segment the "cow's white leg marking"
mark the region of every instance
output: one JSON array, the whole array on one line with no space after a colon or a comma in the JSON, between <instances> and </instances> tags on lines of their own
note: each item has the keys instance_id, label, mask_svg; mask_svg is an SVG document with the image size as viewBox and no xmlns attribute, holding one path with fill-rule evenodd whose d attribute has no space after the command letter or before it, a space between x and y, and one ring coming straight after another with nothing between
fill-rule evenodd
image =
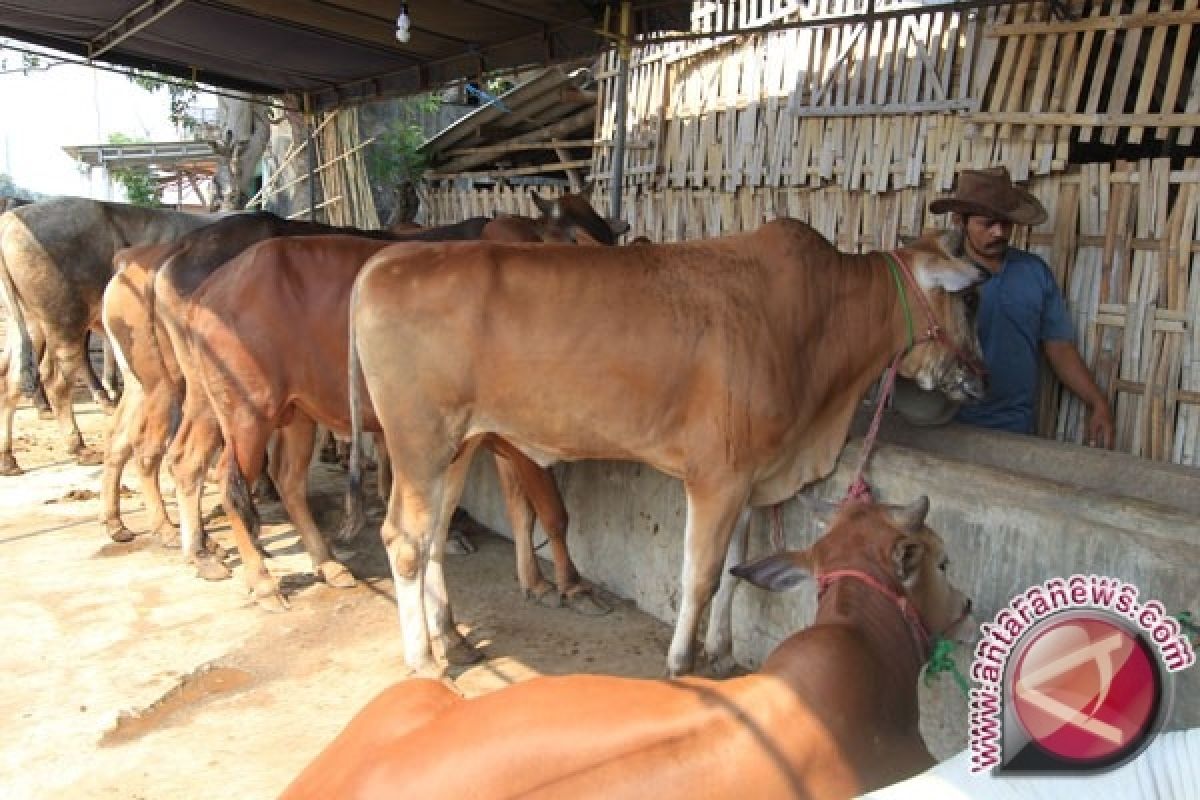
<instances>
[{"instance_id":1,"label":"cow's white leg marking","mask_svg":"<svg viewBox=\"0 0 1200 800\"><path fill-rule=\"evenodd\" d=\"M739 515L726 554L719 581L718 590L712 601L705 641L705 656L713 673L725 675L734 667L732 649L732 612L733 594L738 581L730 572L732 568L745 562L749 523L753 510L746 506Z\"/></svg>"},{"instance_id":2,"label":"cow's white leg marking","mask_svg":"<svg viewBox=\"0 0 1200 800\"><path fill-rule=\"evenodd\" d=\"M721 564L728 549L737 515L745 506L749 490L723 475L723 480L712 481L719 489L687 485L687 521L685 530L684 559L680 589L681 595L680 607L668 656L668 673L674 677L692 671L699 617L713 593Z\"/></svg>"}]
</instances>

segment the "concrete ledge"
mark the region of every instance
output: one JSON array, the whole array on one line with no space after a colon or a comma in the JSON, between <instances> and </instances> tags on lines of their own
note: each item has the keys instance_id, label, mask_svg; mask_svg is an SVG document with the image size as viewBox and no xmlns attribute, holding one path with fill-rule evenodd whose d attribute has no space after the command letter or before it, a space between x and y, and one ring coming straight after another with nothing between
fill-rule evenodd
<instances>
[{"instance_id":1,"label":"concrete ledge","mask_svg":"<svg viewBox=\"0 0 1200 800\"><path fill-rule=\"evenodd\" d=\"M881 501L906 503L922 492L931 499L930 524L946 538L953 580L972 595L980 622L991 618L1016 593L1055 576L1088 573L1110 575L1138 585L1142 599L1159 598L1170 614L1187 609L1200 613L1200 519L1191 504L1200 496L1200 473L1193 470L1160 470L1158 465L1105 452L1024 437L961 428L902 430L890 424L872 458L868 477ZM642 465L612 462L580 462L555 468L571 518L571 551L583 574L669 623L677 612L685 510L682 484ZM735 654L741 663L753 668L782 639L811 622L816 592L807 587L787 595L772 595L744 585L737 590L734 612ZM944 676L931 690L922 689L923 725L928 743L938 757L945 757L966 746L967 703L949 678ZM489 458L477 459L462 504L481 520L500 531L509 530ZM1177 676L1172 728L1200 725L1200 667ZM790 548L806 547L814 537L811 515L795 500L784 506L786 537ZM840 499L857 461L861 440L851 439L834 474L817 488L821 497ZM751 558L768 550L763 514L757 514L751 530ZM955 657L965 673L971 655L960 648ZM994 467L954 456L974 457L984 452ZM1137 496L1147 486L1151 499Z\"/></svg>"}]
</instances>

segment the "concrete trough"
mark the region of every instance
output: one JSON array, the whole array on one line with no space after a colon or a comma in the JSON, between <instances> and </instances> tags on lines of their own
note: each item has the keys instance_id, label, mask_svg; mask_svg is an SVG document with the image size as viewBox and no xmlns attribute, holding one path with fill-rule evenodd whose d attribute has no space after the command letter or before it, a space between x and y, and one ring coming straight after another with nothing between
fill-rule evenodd
<instances>
[{"instance_id":1,"label":"concrete trough","mask_svg":"<svg viewBox=\"0 0 1200 800\"><path fill-rule=\"evenodd\" d=\"M897 418L886 421L867 473L879 500L906 503L922 492L931 500L930 524L946 538L952 579L972 596L979 621L988 621L1017 593L1054 577L1080 573L1112 576L1138 586L1142 602L1156 597L1170 613L1200 608L1200 471L1155 463L1125 455L1034 438L951 425L934 429L909 427ZM643 465L613 462L582 462L555 467L571 518L569 535L572 553L582 573L662 620L673 624L678 607L685 506L681 483ZM740 663L753 669L779 641L810 622L815 608L815 586L777 596L743 584L736 593L734 613L735 655ZM934 754L942 759L966 746L967 701L947 675L922 690L922 728ZM475 517L502 532L509 529L490 459L477 459L462 502ZM1168 728L1200 726L1200 667L1175 675L1175 697ZM857 464L865 420L859 420L834 474L814 489L816 495L833 501L841 497ZM816 536L812 518L800 501L792 500L783 507L788 548L805 547ZM756 514L750 532L750 558L768 551L765 514ZM953 656L965 673L972 654L960 646Z\"/></svg>"}]
</instances>

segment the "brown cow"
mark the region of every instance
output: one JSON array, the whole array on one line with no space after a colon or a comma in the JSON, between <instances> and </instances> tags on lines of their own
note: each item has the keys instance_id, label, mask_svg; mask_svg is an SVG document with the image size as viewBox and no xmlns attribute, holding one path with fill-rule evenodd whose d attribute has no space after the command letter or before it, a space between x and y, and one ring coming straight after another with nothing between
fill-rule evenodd
<instances>
[{"instance_id":1,"label":"brown cow","mask_svg":"<svg viewBox=\"0 0 1200 800\"><path fill-rule=\"evenodd\" d=\"M235 332L269 348L236 368L238 384L261 379L278 392L254 396L254 432L250 440L234 436L249 461L241 465L246 473L261 471L262 443L278 425L282 435L271 467L285 505L321 577L337 586L353 586L353 575L333 559L307 508L306 482L314 420L344 431L346 387L344 383L346 304L355 272L378 245L360 241L361 251L341 255L354 263L332 260L304 278L309 295L290 295L271 267L272 258L240 257L251 271L238 276L248 292L217 312L238 314L256 328ZM243 224L232 233L214 226L190 248L201 252L198 258L181 247L156 277L156 303L188 385L201 386L196 365L199 357L185 321L199 303L194 294L203 279L219 287L223 279L213 274L222 263L203 251L231 252L235 246L269 237L332 231L273 222L267 234ZM562 601L585 613L603 612L568 560L565 547L566 514L551 475L510 449L499 468L506 479L511 518L518 537L532 531L533 515L524 494L529 496L553 544ZM206 391L185 394L180 430L168 454L179 498L182 539L187 557L200 561L208 557L199 545L199 500L205 469L223 437ZM582 198L566 194L550 204L543 219L508 218L426 229L402 238L380 233L376 237L409 241L487 237L533 241L573 241L578 238L613 240L613 233ZM272 610L286 607L275 580L268 575L250 539L257 526L257 515L247 497L227 495L226 502L251 587L261 605ZM531 545L518 550L522 585L536 598L545 600L551 587L539 576ZM292 309L282 341L263 334L260 328L286 307ZM296 344L298 323L314 326L301 339L314 347L303 359L288 359ZM231 407L248 400L246 392L222 390L220 407L231 415ZM210 360L234 359L238 346L229 343L207 351ZM342 311L314 314L305 303L341 305ZM308 367L285 375L270 372L274 364ZM347 530L357 529L360 517L347 524ZM332 352L338 355L332 362L321 357ZM251 294L266 302L251 303Z\"/></svg>"},{"instance_id":2,"label":"brown cow","mask_svg":"<svg viewBox=\"0 0 1200 800\"><path fill-rule=\"evenodd\" d=\"M920 735L916 684L934 635L952 636L967 617L971 602L947 580L945 551L940 537L923 524L929 504L923 496L906 509L854 502L837 513L827 534L806 551L779 553L734 571L764 589L784 591L815 577L819 595L815 624L780 643L756 673L722 682L695 678L653 681L599 676L538 677L471 700L459 699L437 682L414 678L390 689L371 702L283 793L283 799L379 800L396 797L493 799L517 797L624 798L849 798L914 774L934 763Z\"/></svg>"},{"instance_id":3,"label":"brown cow","mask_svg":"<svg viewBox=\"0 0 1200 800\"><path fill-rule=\"evenodd\" d=\"M187 326L191 357L219 424L226 451L221 468L225 507L236 512L231 522L249 583L259 601L270 608L283 605L276 580L269 575L252 541L257 519L245 487L258 477L269 437L278 429L279 437L271 459L275 479L286 509L310 553L328 554L307 502L307 470L317 424L344 435L351 430L346 373L349 292L362 265L388 243L341 236L313 238L276 238L255 245L223 267L193 295ZM554 588L540 575L532 542L533 508L547 532L556 569L557 600L585 613L605 612L570 560L566 544L567 515L551 474L494 436L487 443L493 452L515 540L519 584L529 596L544 601ZM523 218L503 218L485 228L484 235L533 238L535 223ZM311 343L303 358L286 358L298 339ZM349 519L343 527L343 539L354 534L362 520ZM366 410L365 428L379 430L372 411ZM353 486L362 482L357 469L350 475Z\"/></svg>"},{"instance_id":4,"label":"brown cow","mask_svg":"<svg viewBox=\"0 0 1200 800\"><path fill-rule=\"evenodd\" d=\"M351 390L360 393L360 368L395 466L389 510L381 530L394 570L407 665L418 671L441 670L432 650L464 647L452 621L440 563L447 527L480 435L499 434L536 461L612 458L640 461L684 482L688 505L680 610L667 663L671 675L690 671L699 616L710 598L742 509L778 503L832 471L861 396L895 356L904 353L899 372L961 400L983 394L977 340L961 292L986 279L986 272L961 257L959 234L931 235L890 255L840 253L808 225L781 218L752 233L701 242L616 248L453 244L385 248L367 264L356 283L351 310ZM718 668L727 668L732 653L726 608L714 608L706 649ZM914 343L905 313L910 301L927 336ZM902 273L907 302L896 296Z\"/></svg>"},{"instance_id":5,"label":"brown cow","mask_svg":"<svg viewBox=\"0 0 1200 800\"><path fill-rule=\"evenodd\" d=\"M177 402L178 365L164 357L151 330L153 323L153 280L158 267L174 247L173 243L136 246L120 250L114 257L114 275L105 290L102 300L102 320L121 369L125 390L120 399L107 436L101 486L102 520L111 538L118 542L131 541L135 536L121 521L119 505L120 476L124 467L135 454L142 496L151 515L150 529L166 541L174 540L174 528L166 512L159 483L159 470L169 436L170 407Z\"/></svg>"}]
</instances>

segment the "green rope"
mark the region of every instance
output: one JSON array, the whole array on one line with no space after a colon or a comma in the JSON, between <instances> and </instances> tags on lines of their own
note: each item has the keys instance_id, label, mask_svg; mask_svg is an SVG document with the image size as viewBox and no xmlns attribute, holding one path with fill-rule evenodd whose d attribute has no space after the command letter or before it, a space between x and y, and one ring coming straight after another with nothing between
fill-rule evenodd
<instances>
[{"instance_id":1,"label":"green rope","mask_svg":"<svg viewBox=\"0 0 1200 800\"><path fill-rule=\"evenodd\" d=\"M934 679L942 673L949 673L965 697L969 697L969 682L959 669L951 654L955 646L954 642L939 636L933 642L932 654L925 668L924 680L926 687L932 687Z\"/></svg>"},{"instance_id":2,"label":"green rope","mask_svg":"<svg viewBox=\"0 0 1200 800\"><path fill-rule=\"evenodd\" d=\"M912 348L915 341L913 321L902 279L899 273L899 268L895 261L895 257L890 253L885 252L884 254L896 286L904 313L908 338L908 349Z\"/></svg>"},{"instance_id":3,"label":"green rope","mask_svg":"<svg viewBox=\"0 0 1200 800\"><path fill-rule=\"evenodd\" d=\"M1182 611L1173 616L1179 623L1183 631L1191 638L1194 645L1200 647L1200 627L1194 620L1194 615L1189 611Z\"/></svg>"}]
</instances>

